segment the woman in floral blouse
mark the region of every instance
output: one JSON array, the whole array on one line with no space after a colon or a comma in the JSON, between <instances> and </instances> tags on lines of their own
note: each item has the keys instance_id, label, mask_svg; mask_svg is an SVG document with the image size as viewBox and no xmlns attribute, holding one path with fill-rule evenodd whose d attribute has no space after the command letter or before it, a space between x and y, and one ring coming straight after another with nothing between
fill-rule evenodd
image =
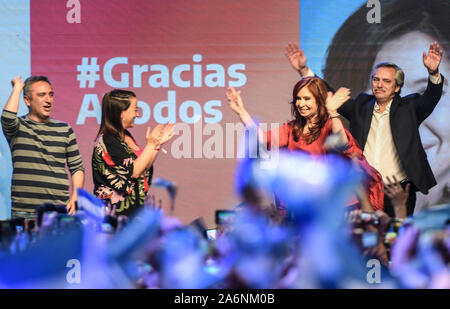
<instances>
[{"instance_id":1,"label":"woman in floral blouse","mask_svg":"<svg viewBox=\"0 0 450 309\"><path fill-rule=\"evenodd\" d=\"M143 205L145 197L149 189L153 172L153 164L161 146L173 137L173 124L159 125L151 132L149 127L146 133L146 144L144 148L140 147L127 129L134 127L134 119L138 116L137 101L136 95L130 91L116 89L105 94L102 103L102 118L100 128L97 136L92 159L92 166L94 185L94 194L116 208L117 214L129 216L133 215L139 207Z\"/></svg>"}]
</instances>

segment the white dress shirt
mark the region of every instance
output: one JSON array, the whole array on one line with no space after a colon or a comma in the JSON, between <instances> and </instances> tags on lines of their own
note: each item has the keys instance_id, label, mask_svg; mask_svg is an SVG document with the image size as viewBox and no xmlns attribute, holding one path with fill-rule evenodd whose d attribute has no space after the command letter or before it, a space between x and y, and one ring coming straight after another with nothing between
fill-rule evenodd
<instances>
[{"instance_id":1,"label":"white dress shirt","mask_svg":"<svg viewBox=\"0 0 450 309\"><path fill-rule=\"evenodd\" d=\"M389 176L392 180L394 175L397 180L401 182L408 179L399 158L398 153L393 140L390 124L389 116L392 100L387 105L383 113L378 112L380 108L377 102L375 104L371 124L364 150L364 154L369 164L379 171L382 176L384 182L388 183L386 176ZM439 84L441 81L441 77L440 73L437 77L430 75L430 81L435 84Z\"/></svg>"},{"instance_id":2,"label":"white dress shirt","mask_svg":"<svg viewBox=\"0 0 450 309\"><path fill-rule=\"evenodd\" d=\"M403 181L407 179L407 177L402 166L393 140L392 135L389 117L389 114L392 102L392 99L387 105L385 110L380 114L378 103L375 103L370 129L364 149L364 154L369 164L379 171L382 176L385 183L388 183L386 177L389 176L392 180L392 176L395 176L398 181Z\"/></svg>"}]
</instances>

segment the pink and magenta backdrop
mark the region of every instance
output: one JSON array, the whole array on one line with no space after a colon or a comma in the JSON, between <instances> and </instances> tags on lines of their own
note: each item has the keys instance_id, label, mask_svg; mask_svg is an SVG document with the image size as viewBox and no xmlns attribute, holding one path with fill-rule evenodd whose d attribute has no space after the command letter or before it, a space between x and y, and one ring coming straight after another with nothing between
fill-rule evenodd
<instances>
[{"instance_id":1,"label":"pink and magenta backdrop","mask_svg":"<svg viewBox=\"0 0 450 309\"><path fill-rule=\"evenodd\" d=\"M52 117L70 123L76 133L86 171L86 189L92 193L91 155L98 124L96 117L87 117L83 124L77 122L85 95L95 95L101 103L102 94L114 88L104 81L102 71L104 66L111 58L126 57L129 63L115 65L111 77L120 81L122 73L129 73L129 87L123 87L136 92L139 101L145 102L150 108L150 119L130 130L139 143L143 145L146 128L156 126L152 108L159 102L168 100L169 91L176 94L176 122L181 123L179 107L184 101L193 100L202 106L203 117L200 122L205 125L205 117L212 116L205 113L204 104L212 99L221 102L214 107L216 114L223 115L219 122L225 132L225 124L239 122L238 118L228 108L224 94L229 83L238 80L226 71L233 64L246 65L239 72L245 75L245 83L240 87L244 101L250 113L266 123L283 123L291 117L288 103L292 87L298 78L284 57L284 48L287 43L299 41L299 2L295 0L267 0L263 1L215 0L166 1L154 0L97 0L83 1L80 13L82 23L68 23L66 2L57 0L31 1L31 74L36 75L47 75L52 82L55 92L55 104ZM214 226L214 210L234 207L239 202L233 188L236 159L216 158L174 158L170 152L171 144L177 136L165 146L169 154L161 154L155 164L155 177L160 177L176 182L179 189L174 215L186 223L202 216L209 227ZM156 64L167 66L170 73L181 64L188 64L191 70L181 74L182 80L191 81L190 87L179 87L173 81L171 75L168 87L153 88L147 80L156 72L143 72L141 86L135 83L132 65L149 66ZM82 63L82 57L97 58L100 69L100 78L93 87L81 88L77 68ZM208 64L219 64L225 69L224 86L208 87L203 79L212 71L207 69ZM193 65L200 65L203 78L200 86L194 86ZM152 189L155 195L163 200L163 208L169 213L166 192L161 189ZM192 57L199 53L203 60L194 62ZM208 139L209 135L203 135L203 142ZM227 146L224 136L224 153Z\"/></svg>"}]
</instances>

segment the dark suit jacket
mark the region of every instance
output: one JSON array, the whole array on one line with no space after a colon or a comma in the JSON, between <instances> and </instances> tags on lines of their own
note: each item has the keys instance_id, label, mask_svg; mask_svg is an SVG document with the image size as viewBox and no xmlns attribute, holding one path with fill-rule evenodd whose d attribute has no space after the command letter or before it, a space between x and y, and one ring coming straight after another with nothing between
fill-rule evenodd
<instances>
[{"instance_id":1,"label":"dark suit jacket","mask_svg":"<svg viewBox=\"0 0 450 309\"><path fill-rule=\"evenodd\" d=\"M442 92L444 78L443 75L441 84L433 84L429 79L426 91L422 95L416 94L412 94L405 97L395 96L390 109L390 124L394 143L404 170L408 178L417 188L422 193L427 194L429 189L434 186L436 182L422 145L418 129L420 124L431 114L440 99ZM358 142L363 150L365 146L370 128L375 102L375 96L362 93L355 99L351 99L342 105L338 112L350 121L350 132Z\"/></svg>"}]
</instances>

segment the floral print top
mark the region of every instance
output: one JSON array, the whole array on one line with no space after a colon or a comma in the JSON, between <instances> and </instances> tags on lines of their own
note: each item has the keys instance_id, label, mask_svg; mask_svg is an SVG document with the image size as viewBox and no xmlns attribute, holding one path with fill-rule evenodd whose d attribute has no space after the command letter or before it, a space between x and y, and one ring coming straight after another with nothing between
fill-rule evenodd
<instances>
[{"instance_id":1,"label":"floral print top","mask_svg":"<svg viewBox=\"0 0 450 309\"><path fill-rule=\"evenodd\" d=\"M104 200L112 206L116 206L116 213L123 215L130 216L144 204L144 200L150 185L153 173L153 166L137 179L132 177L134 161L143 150L133 151L124 140L116 136L109 134L101 134L96 141L94 148L92 159L92 168L94 184L94 195ZM132 138L131 134L127 131L124 133Z\"/></svg>"}]
</instances>

